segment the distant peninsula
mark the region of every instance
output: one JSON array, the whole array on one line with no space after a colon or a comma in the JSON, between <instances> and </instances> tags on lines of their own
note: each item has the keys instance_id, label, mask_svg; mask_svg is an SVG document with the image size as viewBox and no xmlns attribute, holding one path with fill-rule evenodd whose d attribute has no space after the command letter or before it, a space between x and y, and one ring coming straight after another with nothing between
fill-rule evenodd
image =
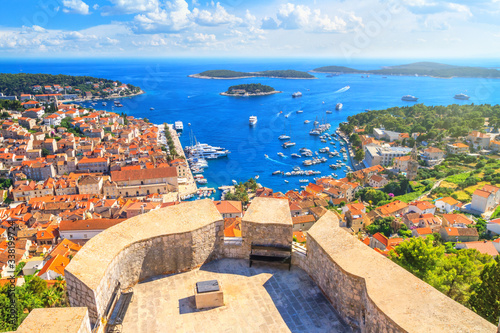
<instances>
[{"instance_id":1,"label":"distant peninsula","mask_svg":"<svg viewBox=\"0 0 500 333\"><path fill-rule=\"evenodd\" d=\"M396 66L387 66L374 70L359 70L342 66L330 66L320 67L313 70L310 72L323 73L365 74L386 75L411 75L426 76L440 78L451 78L455 77L476 78L500 78L500 71L492 68L479 67L457 66L431 62L417 62L409 64Z\"/></svg>"},{"instance_id":2,"label":"distant peninsula","mask_svg":"<svg viewBox=\"0 0 500 333\"><path fill-rule=\"evenodd\" d=\"M316 77L306 72L293 70L271 70L256 72L243 72L228 70L209 70L196 74L188 75L193 78L210 79L238 79L245 78L266 77L273 78L296 79L316 79Z\"/></svg>"},{"instance_id":3,"label":"distant peninsula","mask_svg":"<svg viewBox=\"0 0 500 333\"><path fill-rule=\"evenodd\" d=\"M59 99L77 100L128 97L144 93L140 87L134 86L130 84L125 84L117 80L112 80L87 76L82 76L41 74L19 73L15 74L5 73L0 73L0 92L3 99L16 99L22 95L36 96L37 95L59 95Z\"/></svg>"},{"instance_id":4,"label":"distant peninsula","mask_svg":"<svg viewBox=\"0 0 500 333\"><path fill-rule=\"evenodd\" d=\"M226 92L219 93L220 95L227 96L239 97L260 96L264 96L278 93L282 92L275 90L272 86L263 85L259 83L254 83L250 84L245 84L230 86Z\"/></svg>"}]
</instances>

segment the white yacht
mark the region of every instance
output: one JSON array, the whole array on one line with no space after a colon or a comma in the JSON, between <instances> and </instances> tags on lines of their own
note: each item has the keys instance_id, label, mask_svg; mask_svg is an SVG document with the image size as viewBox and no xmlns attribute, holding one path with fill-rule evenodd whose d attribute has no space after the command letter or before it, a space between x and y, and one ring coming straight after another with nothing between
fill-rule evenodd
<instances>
[{"instance_id":1,"label":"white yacht","mask_svg":"<svg viewBox=\"0 0 500 333\"><path fill-rule=\"evenodd\" d=\"M250 116L249 119L249 124L250 126L254 126L257 122L257 116Z\"/></svg>"},{"instance_id":2,"label":"white yacht","mask_svg":"<svg viewBox=\"0 0 500 333\"><path fill-rule=\"evenodd\" d=\"M404 101L408 101L415 102L419 99L414 96L410 95L406 95L401 98Z\"/></svg>"},{"instance_id":3,"label":"white yacht","mask_svg":"<svg viewBox=\"0 0 500 333\"><path fill-rule=\"evenodd\" d=\"M281 135L277 138L280 140L289 140L290 138L290 136L284 134L282 135Z\"/></svg>"},{"instance_id":4,"label":"white yacht","mask_svg":"<svg viewBox=\"0 0 500 333\"><path fill-rule=\"evenodd\" d=\"M336 110L340 111L342 109L343 105L342 103L337 103L336 106Z\"/></svg>"},{"instance_id":5,"label":"white yacht","mask_svg":"<svg viewBox=\"0 0 500 333\"><path fill-rule=\"evenodd\" d=\"M183 131L183 125L182 121L176 121L174 124L174 129L177 131Z\"/></svg>"},{"instance_id":6,"label":"white yacht","mask_svg":"<svg viewBox=\"0 0 500 333\"><path fill-rule=\"evenodd\" d=\"M470 98L469 96L463 93L459 93L461 94L457 94L453 97L456 99L463 100L469 100Z\"/></svg>"},{"instance_id":7,"label":"white yacht","mask_svg":"<svg viewBox=\"0 0 500 333\"><path fill-rule=\"evenodd\" d=\"M303 94L299 91L294 93L293 92L292 97L296 98L297 97L301 97L302 95Z\"/></svg>"}]
</instances>

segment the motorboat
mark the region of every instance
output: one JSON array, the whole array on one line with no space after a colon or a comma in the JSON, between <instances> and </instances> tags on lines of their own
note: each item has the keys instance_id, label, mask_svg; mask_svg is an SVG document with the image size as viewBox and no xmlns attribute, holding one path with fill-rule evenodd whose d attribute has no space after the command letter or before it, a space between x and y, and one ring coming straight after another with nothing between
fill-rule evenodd
<instances>
[{"instance_id":1,"label":"motorboat","mask_svg":"<svg viewBox=\"0 0 500 333\"><path fill-rule=\"evenodd\" d=\"M456 99L461 100L469 100L470 98L471 97L463 93L459 93L461 94L457 94L453 97Z\"/></svg>"},{"instance_id":2,"label":"motorboat","mask_svg":"<svg viewBox=\"0 0 500 333\"><path fill-rule=\"evenodd\" d=\"M406 95L401 98L404 101L416 102L419 99L414 96L410 95Z\"/></svg>"},{"instance_id":3,"label":"motorboat","mask_svg":"<svg viewBox=\"0 0 500 333\"><path fill-rule=\"evenodd\" d=\"M250 116L249 119L249 124L250 126L254 126L257 122L257 116Z\"/></svg>"},{"instance_id":4,"label":"motorboat","mask_svg":"<svg viewBox=\"0 0 500 333\"><path fill-rule=\"evenodd\" d=\"M302 94L299 90L298 92L294 92L292 95L293 98L301 97L302 95Z\"/></svg>"}]
</instances>

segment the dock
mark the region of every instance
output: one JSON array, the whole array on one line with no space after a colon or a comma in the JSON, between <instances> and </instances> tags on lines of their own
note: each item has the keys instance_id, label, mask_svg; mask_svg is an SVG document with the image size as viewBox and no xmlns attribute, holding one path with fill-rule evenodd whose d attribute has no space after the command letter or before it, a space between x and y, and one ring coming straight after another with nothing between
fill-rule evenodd
<instances>
[{"instance_id":1,"label":"dock","mask_svg":"<svg viewBox=\"0 0 500 333\"><path fill-rule=\"evenodd\" d=\"M179 185L179 198L193 194L195 194L198 190L196 182L190 168L188 166L188 171L186 179L187 179L187 184ZM179 136L177 132L172 124L167 124L169 130L171 135L174 142L175 148L178 154L185 159L187 164L187 159L185 155L184 150L180 141ZM159 125L161 126L160 131L163 125Z\"/></svg>"}]
</instances>

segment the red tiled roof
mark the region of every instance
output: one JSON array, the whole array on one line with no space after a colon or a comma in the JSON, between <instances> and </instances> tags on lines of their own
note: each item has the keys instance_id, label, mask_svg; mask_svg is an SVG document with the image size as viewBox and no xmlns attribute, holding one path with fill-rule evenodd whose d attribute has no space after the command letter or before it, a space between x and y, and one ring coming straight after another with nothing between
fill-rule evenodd
<instances>
[{"instance_id":1,"label":"red tiled roof","mask_svg":"<svg viewBox=\"0 0 500 333\"><path fill-rule=\"evenodd\" d=\"M111 177L112 181L142 180L149 179L164 178L177 177L177 169L174 167L163 167L165 168L147 169L133 170L111 171Z\"/></svg>"},{"instance_id":2,"label":"red tiled roof","mask_svg":"<svg viewBox=\"0 0 500 333\"><path fill-rule=\"evenodd\" d=\"M214 203L216 207L221 214L235 214L242 213L243 209L242 208L242 203L239 201L214 201Z\"/></svg>"},{"instance_id":3,"label":"red tiled roof","mask_svg":"<svg viewBox=\"0 0 500 333\"><path fill-rule=\"evenodd\" d=\"M61 231L84 230L104 230L115 225L120 223L126 219L89 219L87 220L73 220L75 221L67 220L63 220L60 222L59 229Z\"/></svg>"}]
</instances>

